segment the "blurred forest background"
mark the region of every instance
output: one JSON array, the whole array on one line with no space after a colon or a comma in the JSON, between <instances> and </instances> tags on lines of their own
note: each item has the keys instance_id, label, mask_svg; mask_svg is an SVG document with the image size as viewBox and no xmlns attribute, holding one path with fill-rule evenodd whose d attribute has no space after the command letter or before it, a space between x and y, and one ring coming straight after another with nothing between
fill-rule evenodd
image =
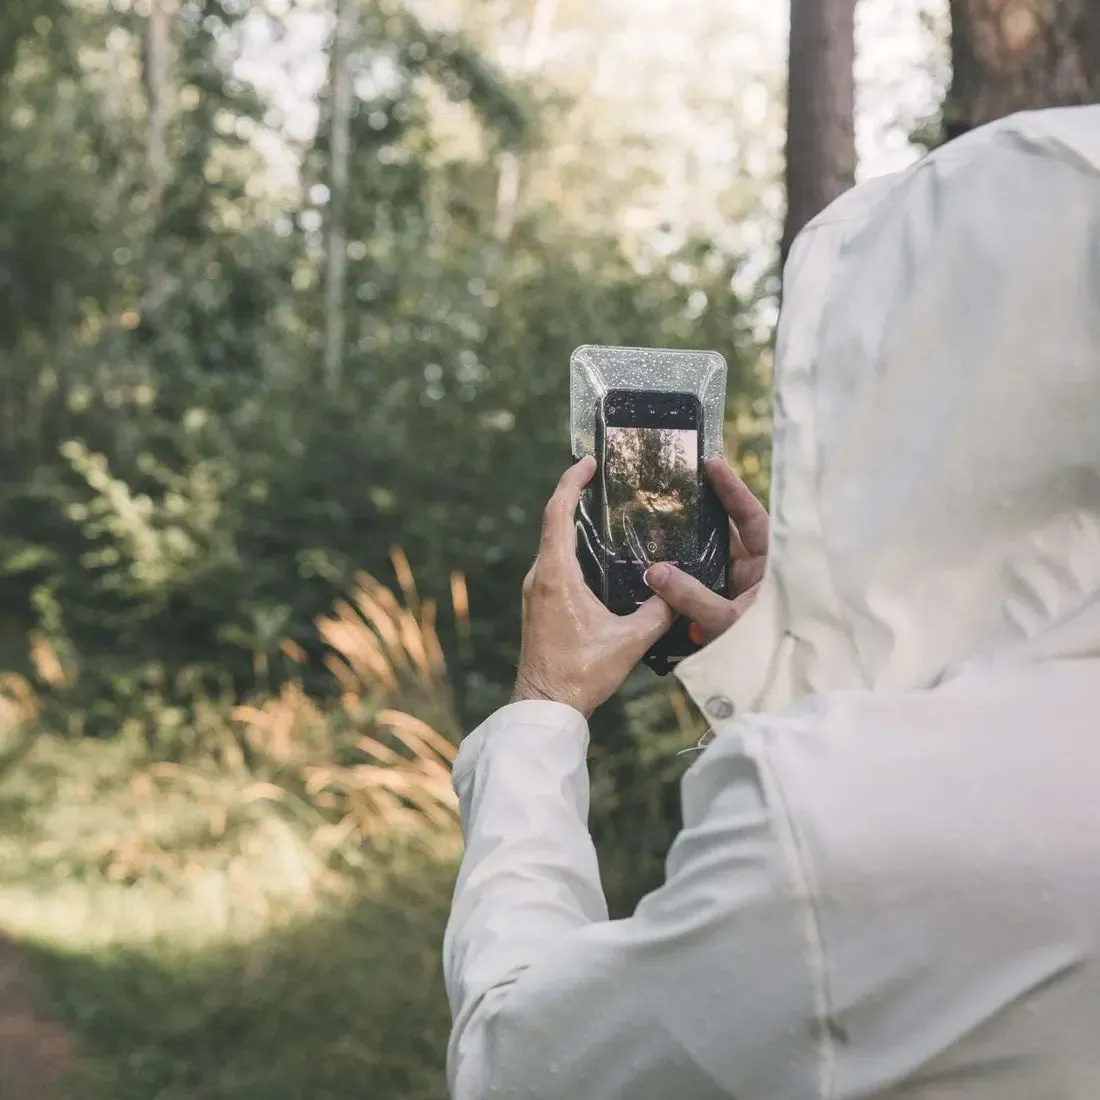
<instances>
[{"instance_id":1,"label":"blurred forest background","mask_svg":"<svg viewBox=\"0 0 1100 1100\"><path fill-rule=\"evenodd\" d=\"M130 1098L440 1100L447 1022L438 951L459 846L448 769L460 735L508 697L518 638L517 593L536 546L539 508L567 461L567 360L578 343L717 348L730 362L727 450L760 495L767 493L770 347L780 294L780 259L799 227L857 179L904 166L940 142L1018 108L1093 101L1100 86L1100 23L1089 0L793 0L382 0L5 0L0 15L0 922L0 1096ZM623 914L657 881L677 819L677 781L700 725L675 687L640 672L594 722L593 825L614 910Z\"/></svg>"}]
</instances>

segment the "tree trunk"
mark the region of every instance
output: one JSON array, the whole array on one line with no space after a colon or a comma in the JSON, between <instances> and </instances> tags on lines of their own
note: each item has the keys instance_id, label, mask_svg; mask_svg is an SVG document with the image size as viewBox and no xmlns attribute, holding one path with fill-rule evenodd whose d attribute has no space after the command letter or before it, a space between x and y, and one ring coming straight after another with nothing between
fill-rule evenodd
<instances>
[{"instance_id":1,"label":"tree trunk","mask_svg":"<svg viewBox=\"0 0 1100 1100\"><path fill-rule=\"evenodd\" d=\"M167 173L167 131L169 115L169 79L170 17L168 0L150 0L149 13L146 25L147 36L145 56L145 79L148 107L148 115L146 131L146 165L149 175L154 205L159 204Z\"/></svg>"},{"instance_id":2,"label":"tree trunk","mask_svg":"<svg viewBox=\"0 0 1100 1100\"><path fill-rule=\"evenodd\" d=\"M854 183L856 164L855 129L855 0L791 0L791 15L786 183L788 206L782 244L782 257L784 261L797 234L814 217Z\"/></svg>"},{"instance_id":3,"label":"tree trunk","mask_svg":"<svg viewBox=\"0 0 1100 1100\"><path fill-rule=\"evenodd\" d=\"M346 269L347 265L346 208L350 163L350 129L353 104L353 90L349 59L357 28L355 0L337 0L330 63L331 120L330 125L328 222L326 247L327 263L325 290L325 346L324 367L327 386L335 390L342 378L346 336Z\"/></svg>"},{"instance_id":4,"label":"tree trunk","mask_svg":"<svg viewBox=\"0 0 1100 1100\"><path fill-rule=\"evenodd\" d=\"M168 131L171 115L172 21L177 7L176 0L149 0L143 56L144 68L143 74L147 103L147 118L145 136L146 169L150 211L153 219L154 233L149 245L148 260L147 289L144 305L154 312L163 305L170 293L170 282L158 232L163 213L164 198L170 174L168 154Z\"/></svg>"},{"instance_id":5,"label":"tree trunk","mask_svg":"<svg viewBox=\"0 0 1100 1100\"><path fill-rule=\"evenodd\" d=\"M944 113L945 136L950 139L998 118L1026 109L1087 104L1100 101L1100 3L1096 0L951 0L953 78Z\"/></svg>"},{"instance_id":6,"label":"tree trunk","mask_svg":"<svg viewBox=\"0 0 1100 1100\"><path fill-rule=\"evenodd\" d=\"M519 153L505 150L498 158L498 187L494 236L499 242L506 242L512 234L518 211L523 167ZM536 75L542 67L551 42L559 0L536 0L521 62L521 74L528 79Z\"/></svg>"}]
</instances>

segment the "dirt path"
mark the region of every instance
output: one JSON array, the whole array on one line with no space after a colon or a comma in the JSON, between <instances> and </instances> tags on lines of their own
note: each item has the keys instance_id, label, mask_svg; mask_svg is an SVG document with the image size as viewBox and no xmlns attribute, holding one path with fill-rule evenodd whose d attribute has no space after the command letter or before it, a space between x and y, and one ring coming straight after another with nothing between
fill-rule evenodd
<instances>
[{"instance_id":1,"label":"dirt path","mask_svg":"<svg viewBox=\"0 0 1100 1100\"><path fill-rule=\"evenodd\" d=\"M36 990L19 955L18 948L9 940L0 935L0 1100L62 1100L58 1082L76 1063L76 1046L70 1034L58 1024L45 1018L37 1008Z\"/></svg>"}]
</instances>

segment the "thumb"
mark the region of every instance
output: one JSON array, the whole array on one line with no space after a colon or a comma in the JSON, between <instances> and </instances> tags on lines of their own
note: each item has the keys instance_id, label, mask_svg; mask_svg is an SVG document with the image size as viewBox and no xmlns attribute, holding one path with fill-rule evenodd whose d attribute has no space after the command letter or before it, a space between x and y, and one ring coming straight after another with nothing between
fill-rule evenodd
<instances>
[{"instance_id":1,"label":"thumb","mask_svg":"<svg viewBox=\"0 0 1100 1100\"><path fill-rule=\"evenodd\" d=\"M734 608L729 600L713 592L699 581L671 564L659 563L646 570L645 583L655 592L678 614L684 616L698 625L707 637L713 638L723 633L736 618Z\"/></svg>"},{"instance_id":2,"label":"thumb","mask_svg":"<svg viewBox=\"0 0 1100 1100\"><path fill-rule=\"evenodd\" d=\"M636 649L639 659L668 631L675 619L675 615L668 605L660 597L654 596L641 605L638 609L623 619L624 624L629 626L632 650Z\"/></svg>"}]
</instances>

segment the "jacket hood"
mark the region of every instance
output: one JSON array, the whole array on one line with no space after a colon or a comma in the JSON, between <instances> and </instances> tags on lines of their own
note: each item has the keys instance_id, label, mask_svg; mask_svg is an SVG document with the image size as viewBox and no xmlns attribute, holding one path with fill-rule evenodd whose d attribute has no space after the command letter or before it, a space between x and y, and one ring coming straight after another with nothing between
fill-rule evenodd
<instances>
[{"instance_id":1,"label":"jacket hood","mask_svg":"<svg viewBox=\"0 0 1100 1100\"><path fill-rule=\"evenodd\" d=\"M776 350L771 552L759 601L729 633L681 665L678 673L692 694L706 693L718 672L737 710L771 709L809 693L854 688L897 692L928 687L977 663L1100 655L1100 106L1024 113L983 128L938 150L909 171L855 188L816 219L797 240L785 273L785 299Z\"/></svg>"}]
</instances>

